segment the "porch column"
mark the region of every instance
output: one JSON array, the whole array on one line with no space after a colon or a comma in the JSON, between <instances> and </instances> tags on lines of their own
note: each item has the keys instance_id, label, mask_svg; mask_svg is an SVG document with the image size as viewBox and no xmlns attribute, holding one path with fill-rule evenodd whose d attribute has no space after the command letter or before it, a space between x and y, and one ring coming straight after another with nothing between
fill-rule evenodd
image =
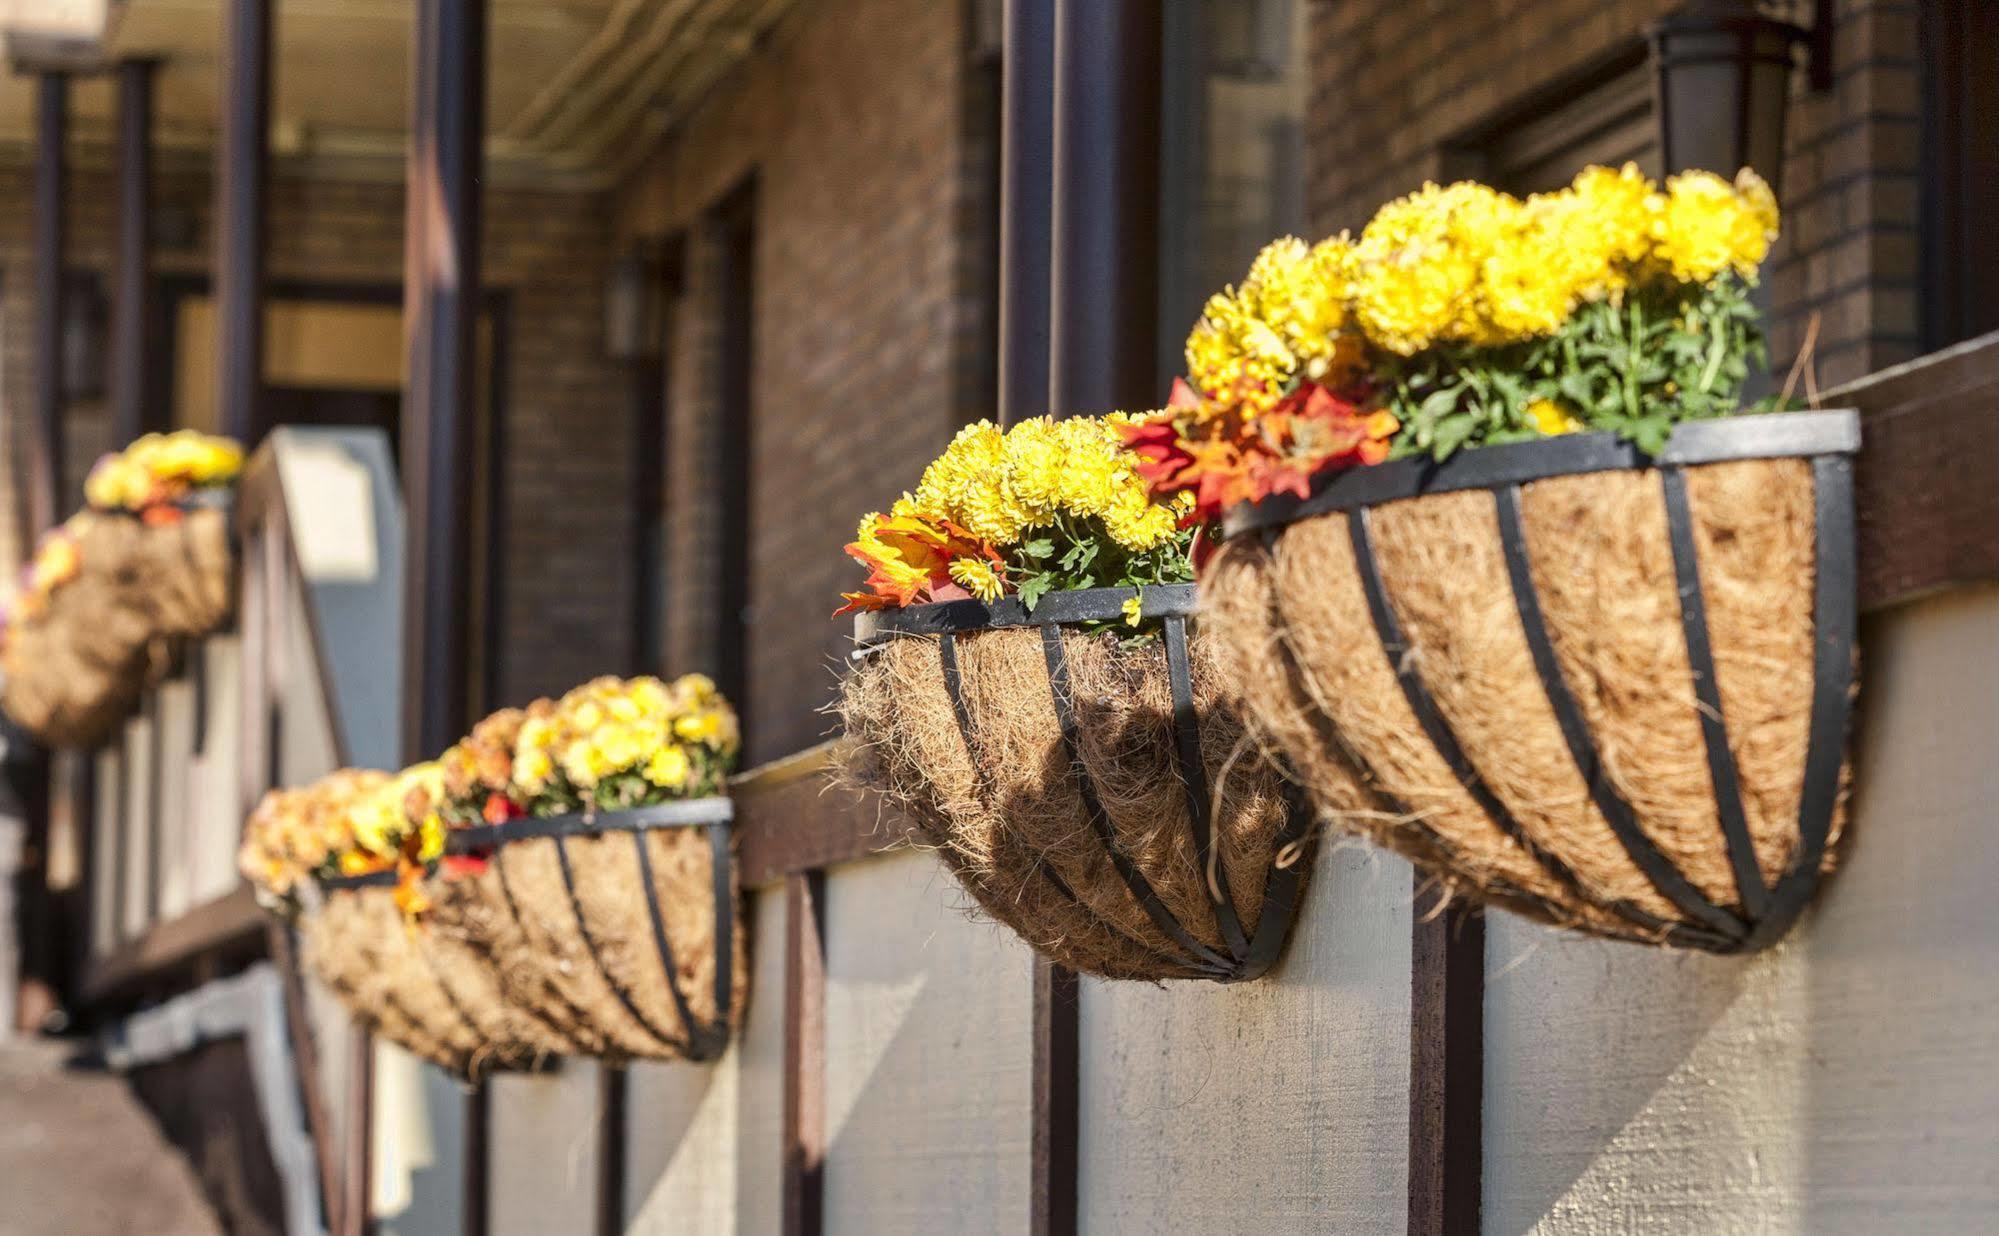
<instances>
[{"instance_id":1,"label":"porch column","mask_svg":"<svg viewBox=\"0 0 1999 1236\"><path fill-rule=\"evenodd\" d=\"M404 318L408 364L402 430L402 464L407 526L404 625L403 750L410 761L433 758L468 728L472 501L470 466L475 441L476 337L480 303L481 203L487 0L417 0L413 48L411 116L406 187ZM488 1228L488 1090L481 1086L466 1097L460 1213L463 1233L479 1236Z\"/></svg>"},{"instance_id":2,"label":"porch column","mask_svg":"<svg viewBox=\"0 0 1999 1236\"><path fill-rule=\"evenodd\" d=\"M148 431L161 428L148 405L152 184L152 116L156 61L128 59L117 67L118 102L116 143L117 229L111 340L112 447L121 447Z\"/></svg>"},{"instance_id":3,"label":"porch column","mask_svg":"<svg viewBox=\"0 0 1999 1236\"><path fill-rule=\"evenodd\" d=\"M33 331L35 411L31 426L28 483L31 532L37 536L55 526L62 517L64 490L64 371L63 336L66 229L64 216L67 182L65 150L69 91L69 77L60 71L46 70L37 75L37 121L33 260L35 313Z\"/></svg>"},{"instance_id":4,"label":"porch column","mask_svg":"<svg viewBox=\"0 0 1999 1236\"><path fill-rule=\"evenodd\" d=\"M1000 208L998 415L1002 425L1049 411L1049 319L1051 198L1053 162L1055 0L1005 0L1003 22Z\"/></svg>"},{"instance_id":5,"label":"porch column","mask_svg":"<svg viewBox=\"0 0 1999 1236\"><path fill-rule=\"evenodd\" d=\"M271 0L224 0L221 67L221 124L217 150L216 303L220 430L251 448L262 437L261 390L264 343L263 306L272 24Z\"/></svg>"},{"instance_id":6,"label":"porch column","mask_svg":"<svg viewBox=\"0 0 1999 1236\"><path fill-rule=\"evenodd\" d=\"M24 554L31 551L32 539L55 526L64 510L64 357L61 338L64 307L66 169L65 156L69 81L61 71L45 70L37 75L36 159L34 185L33 256L34 311L33 334L34 409L29 426L26 476L28 535L23 537ZM6 771L21 826L17 865L11 874L21 897L15 913L0 928L0 947L19 947L17 989L0 998L0 1009L10 1009L19 1029L31 1031L58 1007L62 965L57 913L45 881L50 829L51 770L47 752L32 747L27 753L14 753ZM14 1027L0 1026L0 1039ZM13 937L15 922L21 930L18 942Z\"/></svg>"},{"instance_id":7,"label":"porch column","mask_svg":"<svg viewBox=\"0 0 1999 1236\"><path fill-rule=\"evenodd\" d=\"M1165 393L1154 389L1156 318L1162 15L1154 0L1061 0L1057 7L1054 58L1052 277L1050 320L1050 409L1062 415L1149 408Z\"/></svg>"},{"instance_id":8,"label":"porch column","mask_svg":"<svg viewBox=\"0 0 1999 1236\"><path fill-rule=\"evenodd\" d=\"M1023 0L1008 9L1008 93L1012 94L1016 66L1031 88L1039 64L1051 65L1052 96L1046 310L1038 322L1031 308L1002 308L1006 328L1026 334L1039 324L1046 333L1047 411L1068 415L1152 407L1155 328L1161 14L1152 0L1054 0L1053 20L1042 25ZM1037 1236L1065 1236L1078 1230L1080 992L1077 974L1037 956L1033 976L1033 1114L1031 1128L1031 1231ZM1016 152L1032 140L1034 98L1011 97L1006 104L1010 126L1018 115L1024 132ZM1010 413L1035 414L1031 393L1014 387L1001 405ZM1017 184L1033 184L1033 166L1018 167L1011 152L1004 167ZM1009 254L1002 268L1024 288L1031 286L1032 266L1023 271ZM1008 209L1031 222L1033 205L1009 200ZM1028 361L1008 358L1003 373L1024 372ZM1021 250L1031 234L1031 224L1014 235Z\"/></svg>"}]
</instances>

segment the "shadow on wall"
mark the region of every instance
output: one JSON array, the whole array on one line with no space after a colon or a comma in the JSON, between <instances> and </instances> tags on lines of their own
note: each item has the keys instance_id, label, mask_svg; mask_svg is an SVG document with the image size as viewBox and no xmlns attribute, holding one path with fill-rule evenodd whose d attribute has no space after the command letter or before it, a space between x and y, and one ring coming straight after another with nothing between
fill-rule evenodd
<instances>
[{"instance_id":1,"label":"shadow on wall","mask_svg":"<svg viewBox=\"0 0 1999 1236\"><path fill-rule=\"evenodd\" d=\"M1021 1233L1028 1224L1031 1071L1032 955L1015 937L986 922L967 920L958 887L930 854L911 851L834 869L826 880L826 1123L825 1220L828 1230Z\"/></svg>"}]
</instances>

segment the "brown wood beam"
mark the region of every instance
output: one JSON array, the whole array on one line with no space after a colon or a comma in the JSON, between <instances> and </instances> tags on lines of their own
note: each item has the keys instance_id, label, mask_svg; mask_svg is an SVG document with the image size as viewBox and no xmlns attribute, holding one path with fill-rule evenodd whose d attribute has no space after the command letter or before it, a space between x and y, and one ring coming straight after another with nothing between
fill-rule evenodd
<instances>
[{"instance_id":1,"label":"brown wood beam","mask_svg":"<svg viewBox=\"0 0 1999 1236\"><path fill-rule=\"evenodd\" d=\"M343 1200L340 1189L341 1181L333 1131L319 1079L318 1048L310 1025L294 925L267 918L268 948L279 975L295 1079L315 1153L324 1223L328 1231L343 1232L340 1210Z\"/></svg>"},{"instance_id":2,"label":"brown wood beam","mask_svg":"<svg viewBox=\"0 0 1999 1236\"><path fill-rule=\"evenodd\" d=\"M870 795L837 786L830 780L844 749L840 742L828 742L749 771L731 781L731 794L735 801L740 879L745 887L759 887L793 875L905 845L916 836L913 826Z\"/></svg>"},{"instance_id":3,"label":"brown wood beam","mask_svg":"<svg viewBox=\"0 0 1999 1236\"><path fill-rule=\"evenodd\" d=\"M782 1082L782 1236L819 1236L823 1223L825 1024L824 1001L824 872L808 871L786 877L786 940L785 951L784 1062Z\"/></svg>"},{"instance_id":4,"label":"brown wood beam","mask_svg":"<svg viewBox=\"0 0 1999 1236\"><path fill-rule=\"evenodd\" d=\"M1855 466L1860 606L1863 612L1878 611L1954 587L1999 580L1999 407L1999 333L1994 333L1866 378L1824 395L1825 406L1853 406L1863 410L1862 447Z\"/></svg>"},{"instance_id":5,"label":"brown wood beam","mask_svg":"<svg viewBox=\"0 0 1999 1236\"><path fill-rule=\"evenodd\" d=\"M113 277L113 314L111 329L112 444L119 447L158 427L148 397L152 384L150 353L153 145L152 139L156 61L139 59L120 62L117 68L117 235Z\"/></svg>"},{"instance_id":6,"label":"brown wood beam","mask_svg":"<svg viewBox=\"0 0 1999 1236\"><path fill-rule=\"evenodd\" d=\"M114 999L157 978L161 973L190 966L200 957L245 948L260 939L268 919L247 887L240 888L197 906L172 919L154 924L139 938L97 961L85 975L81 988L84 999L93 1002ZM122 894L116 903L122 907Z\"/></svg>"},{"instance_id":7,"label":"brown wood beam","mask_svg":"<svg viewBox=\"0 0 1999 1236\"><path fill-rule=\"evenodd\" d=\"M1482 1177L1482 1111L1484 924L1482 914L1461 901L1445 909L1433 887L1420 890L1413 906L1412 942L1407 1231L1413 1236L1447 1236L1479 1230Z\"/></svg>"},{"instance_id":8,"label":"brown wood beam","mask_svg":"<svg viewBox=\"0 0 1999 1236\"><path fill-rule=\"evenodd\" d=\"M624 1064L605 1060L599 1064L599 1124L597 1129L596 1236L622 1236L625 1230L624 1200L626 1173L626 1136L629 1075Z\"/></svg>"},{"instance_id":9,"label":"brown wood beam","mask_svg":"<svg viewBox=\"0 0 1999 1236\"><path fill-rule=\"evenodd\" d=\"M223 11L220 130L217 145L216 287L218 406L221 431L252 448L265 432L261 402L264 348L264 296L273 18L271 0L225 0Z\"/></svg>"},{"instance_id":10,"label":"brown wood beam","mask_svg":"<svg viewBox=\"0 0 1999 1236\"><path fill-rule=\"evenodd\" d=\"M1030 1148L1031 1161L1029 1230L1032 1236L1068 1236L1079 1229L1080 1026L1079 1021L1080 976L1037 954L1033 960L1032 1020L1033 1024Z\"/></svg>"}]
</instances>

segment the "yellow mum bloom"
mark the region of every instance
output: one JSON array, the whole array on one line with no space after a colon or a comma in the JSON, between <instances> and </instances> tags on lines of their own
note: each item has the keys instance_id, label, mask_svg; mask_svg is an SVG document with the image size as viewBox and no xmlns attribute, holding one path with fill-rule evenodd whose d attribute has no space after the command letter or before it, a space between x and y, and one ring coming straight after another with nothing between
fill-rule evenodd
<instances>
[{"instance_id":1,"label":"yellow mum bloom","mask_svg":"<svg viewBox=\"0 0 1999 1236\"><path fill-rule=\"evenodd\" d=\"M950 562L949 570L951 578L980 600L988 602L997 601L1003 593L1002 581L991 563L983 559L961 558Z\"/></svg>"},{"instance_id":2,"label":"yellow mum bloom","mask_svg":"<svg viewBox=\"0 0 1999 1236\"><path fill-rule=\"evenodd\" d=\"M1777 210L1768 186L1745 168L1735 186L1709 172L1693 171L1669 178L1663 212L1654 224L1654 255L1658 266L1683 282L1704 283L1731 269L1745 279L1753 280L1776 235Z\"/></svg>"},{"instance_id":3,"label":"yellow mum bloom","mask_svg":"<svg viewBox=\"0 0 1999 1236\"><path fill-rule=\"evenodd\" d=\"M1121 607L1124 620L1127 626L1138 627L1142 620L1142 597L1135 595L1126 600Z\"/></svg>"},{"instance_id":4,"label":"yellow mum bloom","mask_svg":"<svg viewBox=\"0 0 1999 1236\"><path fill-rule=\"evenodd\" d=\"M1414 194L1385 205L1367 226L1354 250L1353 308L1355 317L1375 344L1406 357L1438 343L1484 343L1495 334L1484 316L1480 294L1484 265L1517 226L1520 202L1480 184L1463 182L1442 188L1430 183Z\"/></svg>"},{"instance_id":5,"label":"yellow mum bloom","mask_svg":"<svg viewBox=\"0 0 1999 1236\"><path fill-rule=\"evenodd\" d=\"M1543 399L1531 402L1525 409L1525 418L1537 431L1547 436L1558 436L1582 431L1587 426L1555 402Z\"/></svg>"},{"instance_id":6,"label":"yellow mum bloom","mask_svg":"<svg viewBox=\"0 0 1999 1236\"><path fill-rule=\"evenodd\" d=\"M684 749L677 745L666 745L656 750L646 763L643 774L647 782L664 789L677 789L685 785L691 770L691 763Z\"/></svg>"}]
</instances>

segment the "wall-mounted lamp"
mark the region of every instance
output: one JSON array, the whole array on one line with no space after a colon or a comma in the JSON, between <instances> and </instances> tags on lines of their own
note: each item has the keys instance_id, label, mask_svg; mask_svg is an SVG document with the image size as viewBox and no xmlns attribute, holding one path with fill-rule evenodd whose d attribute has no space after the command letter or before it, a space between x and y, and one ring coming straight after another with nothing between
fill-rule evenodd
<instances>
[{"instance_id":1,"label":"wall-mounted lamp","mask_svg":"<svg viewBox=\"0 0 1999 1236\"><path fill-rule=\"evenodd\" d=\"M1758 171L1780 195L1786 115L1796 46L1807 46L1813 88L1830 86L1831 3L1816 0L1815 27L1811 30L1765 15L1751 0L1693 0L1656 22L1648 32L1654 66L1664 171L1704 168L1725 176L1746 165Z\"/></svg>"},{"instance_id":2,"label":"wall-mounted lamp","mask_svg":"<svg viewBox=\"0 0 1999 1236\"><path fill-rule=\"evenodd\" d=\"M607 278L605 301L605 344L607 357L615 361L628 362L648 359L658 355L663 317L663 281L658 254L649 246L631 250L613 262Z\"/></svg>"}]
</instances>

